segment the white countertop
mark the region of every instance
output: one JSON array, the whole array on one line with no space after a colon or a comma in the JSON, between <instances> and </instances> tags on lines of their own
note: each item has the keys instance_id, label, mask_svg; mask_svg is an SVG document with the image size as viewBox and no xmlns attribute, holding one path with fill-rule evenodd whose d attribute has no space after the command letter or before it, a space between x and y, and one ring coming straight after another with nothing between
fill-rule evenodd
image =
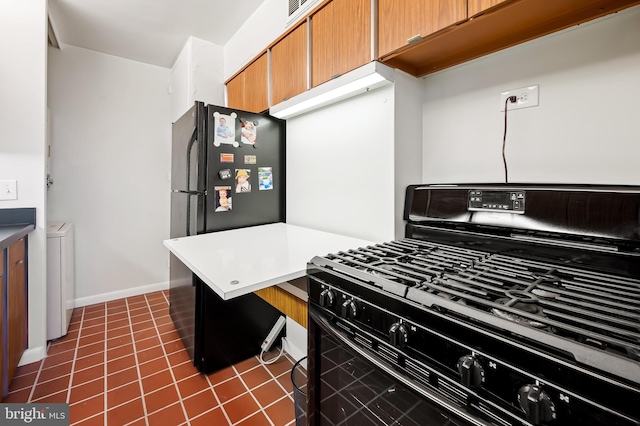
<instances>
[{"instance_id":1,"label":"white countertop","mask_svg":"<svg viewBox=\"0 0 640 426\"><path fill-rule=\"evenodd\" d=\"M164 245L222 298L226 300L306 275L306 264L314 257L374 244L373 242L282 223L271 224L165 240Z\"/></svg>"}]
</instances>

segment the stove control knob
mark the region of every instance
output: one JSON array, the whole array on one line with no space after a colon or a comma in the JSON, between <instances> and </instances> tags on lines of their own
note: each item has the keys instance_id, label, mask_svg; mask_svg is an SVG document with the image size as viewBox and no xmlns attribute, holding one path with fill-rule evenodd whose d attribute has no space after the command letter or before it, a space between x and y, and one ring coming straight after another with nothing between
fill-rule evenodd
<instances>
[{"instance_id":1,"label":"stove control knob","mask_svg":"<svg viewBox=\"0 0 640 426\"><path fill-rule=\"evenodd\" d=\"M335 293L333 290L329 289L324 289L320 294L319 303L321 307L323 307L330 308L334 306L335 300Z\"/></svg>"},{"instance_id":2,"label":"stove control knob","mask_svg":"<svg viewBox=\"0 0 640 426\"><path fill-rule=\"evenodd\" d=\"M392 345L399 348L404 348L407 346L408 338L408 331L405 325L398 322L391 325L389 332L389 340Z\"/></svg>"},{"instance_id":3,"label":"stove control knob","mask_svg":"<svg viewBox=\"0 0 640 426\"><path fill-rule=\"evenodd\" d=\"M341 316L346 319L356 319L359 314L359 309L357 303L352 299L343 302L341 306Z\"/></svg>"},{"instance_id":4,"label":"stove control knob","mask_svg":"<svg viewBox=\"0 0 640 426\"><path fill-rule=\"evenodd\" d=\"M484 369L479 361L472 355L465 355L458 360L457 367L460 374L462 384L467 387L473 388L477 388L481 387L485 380L485 374Z\"/></svg>"},{"instance_id":5,"label":"stove control knob","mask_svg":"<svg viewBox=\"0 0 640 426\"><path fill-rule=\"evenodd\" d=\"M540 386L528 384L520 388L518 395L519 405L526 414L526 419L531 423L535 425L539 425L550 421L556 418L555 407L549 396Z\"/></svg>"}]
</instances>

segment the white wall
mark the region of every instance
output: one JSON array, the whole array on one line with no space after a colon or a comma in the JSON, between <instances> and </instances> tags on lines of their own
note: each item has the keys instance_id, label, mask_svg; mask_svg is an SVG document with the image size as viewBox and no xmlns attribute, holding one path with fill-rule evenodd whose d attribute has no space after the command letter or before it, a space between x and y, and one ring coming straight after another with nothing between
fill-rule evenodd
<instances>
[{"instance_id":1,"label":"white wall","mask_svg":"<svg viewBox=\"0 0 640 426\"><path fill-rule=\"evenodd\" d=\"M193 105L190 85L191 75L191 61L192 43L190 38L184 46L181 52L175 62L171 70L170 77L170 95L171 123L176 121Z\"/></svg>"},{"instance_id":2,"label":"white wall","mask_svg":"<svg viewBox=\"0 0 640 426\"><path fill-rule=\"evenodd\" d=\"M504 176L501 153L504 116L499 110L499 95L501 91L540 84L540 106L508 113L507 156L510 182L562 183L640 184L638 161L640 157L640 40L640 6L524 44L425 78L423 175L426 183L471 182L503 182Z\"/></svg>"},{"instance_id":3,"label":"white wall","mask_svg":"<svg viewBox=\"0 0 640 426\"><path fill-rule=\"evenodd\" d=\"M76 272L76 301L82 305L168 287L168 252L161 242L169 236L170 192L170 97L167 91L171 70L63 44L61 50L49 48L49 102L52 118L52 157L51 170L54 183L49 192L49 221L71 221L75 226Z\"/></svg>"},{"instance_id":4,"label":"white wall","mask_svg":"<svg viewBox=\"0 0 640 426\"><path fill-rule=\"evenodd\" d=\"M0 201L0 208L36 207L36 228L28 237L28 299L29 349L23 357L22 364L35 361L44 357L46 338L46 275L46 226L45 145L47 93L47 0L3 0L0 4L0 83L0 179L17 179L18 200L12 201Z\"/></svg>"},{"instance_id":5,"label":"white wall","mask_svg":"<svg viewBox=\"0 0 640 426\"><path fill-rule=\"evenodd\" d=\"M404 237L403 211L406 185L421 183L422 121L421 81L397 69L393 74L393 84L287 120L287 222L373 241L384 241Z\"/></svg>"},{"instance_id":6,"label":"white wall","mask_svg":"<svg viewBox=\"0 0 640 426\"><path fill-rule=\"evenodd\" d=\"M188 110L192 107L195 101L199 101L209 104L224 106L224 66L223 62L224 50L222 46L194 37L190 37L173 66L171 72L171 121L175 122Z\"/></svg>"},{"instance_id":7,"label":"white wall","mask_svg":"<svg viewBox=\"0 0 640 426\"><path fill-rule=\"evenodd\" d=\"M287 222L293 224L374 241L384 241L394 237L394 88L390 85L373 91L309 113L287 120Z\"/></svg>"},{"instance_id":8,"label":"white wall","mask_svg":"<svg viewBox=\"0 0 640 426\"><path fill-rule=\"evenodd\" d=\"M285 31L288 18L288 0L265 0L236 33L227 43L224 48L224 80L228 78L246 64L280 36Z\"/></svg>"}]
</instances>

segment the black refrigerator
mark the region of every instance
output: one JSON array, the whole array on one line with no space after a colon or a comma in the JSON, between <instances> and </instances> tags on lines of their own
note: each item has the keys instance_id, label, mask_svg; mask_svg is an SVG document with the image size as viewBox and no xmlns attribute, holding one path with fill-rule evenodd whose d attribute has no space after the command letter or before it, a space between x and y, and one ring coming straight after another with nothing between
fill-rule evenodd
<instances>
[{"instance_id":1,"label":"black refrigerator","mask_svg":"<svg viewBox=\"0 0 640 426\"><path fill-rule=\"evenodd\" d=\"M171 194L171 214L170 239L212 232L285 221L285 122L274 117L195 102L194 106L172 125ZM200 372L209 373L260 353L260 345L280 315L278 311L253 293L226 301L217 295L170 252L170 315L192 360Z\"/></svg>"}]
</instances>

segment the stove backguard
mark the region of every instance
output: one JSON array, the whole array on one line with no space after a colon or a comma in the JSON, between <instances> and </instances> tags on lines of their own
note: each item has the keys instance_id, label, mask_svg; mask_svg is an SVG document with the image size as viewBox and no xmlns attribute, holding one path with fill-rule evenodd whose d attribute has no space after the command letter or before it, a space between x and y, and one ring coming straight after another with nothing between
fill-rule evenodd
<instances>
[{"instance_id":1,"label":"stove backguard","mask_svg":"<svg viewBox=\"0 0 640 426\"><path fill-rule=\"evenodd\" d=\"M412 185L407 188L404 217L409 225L428 225L531 240L542 239L591 245L605 251L630 252L640 254L640 187L626 186L583 186L491 184L472 184L468 185Z\"/></svg>"}]
</instances>

